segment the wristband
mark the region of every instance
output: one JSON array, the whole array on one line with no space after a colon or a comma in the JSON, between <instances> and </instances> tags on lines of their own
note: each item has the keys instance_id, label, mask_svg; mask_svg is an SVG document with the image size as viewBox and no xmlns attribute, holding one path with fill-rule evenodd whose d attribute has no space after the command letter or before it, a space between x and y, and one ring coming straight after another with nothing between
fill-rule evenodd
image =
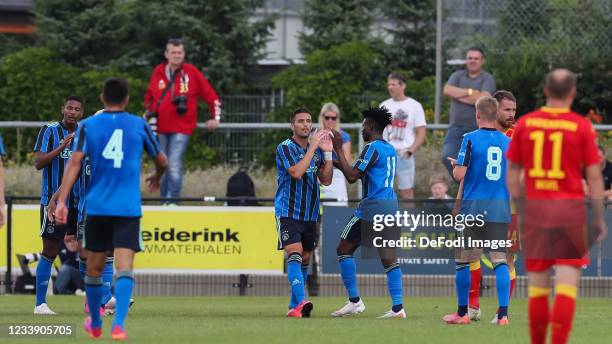
<instances>
[{"instance_id":1,"label":"wristband","mask_svg":"<svg viewBox=\"0 0 612 344\"><path fill-rule=\"evenodd\" d=\"M333 153L331 152L324 152L324 160L327 161L332 161L333 159Z\"/></svg>"},{"instance_id":2,"label":"wristband","mask_svg":"<svg viewBox=\"0 0 612 344\"><path fill-rule=\"evenodd\" d=\"M473 89L472 88L468 88L468 96L472 96L473 94Z\"/></svg>"}]
</instances>

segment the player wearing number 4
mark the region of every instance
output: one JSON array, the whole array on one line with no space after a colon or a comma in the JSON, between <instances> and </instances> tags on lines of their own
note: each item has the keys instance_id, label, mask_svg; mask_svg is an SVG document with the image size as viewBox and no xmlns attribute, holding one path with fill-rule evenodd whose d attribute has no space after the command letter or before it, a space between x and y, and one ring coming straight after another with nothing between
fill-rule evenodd
<instances>
[{"instance_id":1,"label":"player wearing number 4","mask_svg":"<svg viewBox=\"0 0 612 344\"><path fill-rule=\"evenodd\" d=\"M362 250L373 247L376 239L382 236L399 236L400 231L396 228L385 228L378 232L373 231L373 216L394 214L399 210L396 195L393 188L397 157L394 147L383 139L383 131L391 122L391 113L385 108L371 108L363 112L362 136L366 144L358 159L353 166L349 165L342 149L342 141L338 132L334 132L333 142L335 151L339 159L337 163L349 183L354 183L358 180L362 181L363 197L353 216L341 233L340 242L337 248L337 253L342 279L348 294L348 300L344 306L331 314L335 317L349 316L362 313L365 309L365 305L360 296L357 284L356 264L353 255L358 247L363 245ZM387 275L387 284L392 303L391 309L378 318L407 318L403 307L402 292L402 274L394 249L386 248L379 248L378 253Z\"/></svg>"},{"instance_id":2,"label":"player wearing number 4","mask_svg":"<svg viewBox=\"0 0 612 344\"><path fill-rule=\"evenodd\" d=\"M484 246L472 244L477 240L484 243L496 240L500 242L506 240L510 217L509 194L505 179L506 162L505 155L510 139L496 129L498 103L493 97L485 96L476 101L476 116L479 128L478 130L465 134L457 160L450 159L453 166L453 176L458 181L463 181L464 187L460 213L465 216L470 215L476 218L480 216L483 221L473 221L473 225L466 223L466 227L461 234L464 238L464 248L457 251L456 259L456 285L458 301L458 312L442 317L447 324L469 324L468 305L470 282L470 263L479 260ZM491 260L494 265L499 306L496 325L508 325L507 315L510 291L510 274L506 260L505 245L489 249Z\"/></svg>"},{"instance_id":3,"label":"player wearing number 4","mask_svg":"<svg viewBox=\"0 0 612 344\"><path fill-rule=\"evenodd\" d=\"M116 299L114 320L112 326L112 338L118 340L127 339L124 324L134 283L133 270L134 253L142 250L140 235L141 200L140 191L141 156L143 148L155 161L156 171L145 179L151 192L159 187L159 181L167 167L167 160L147 123L141 118L124 111L129 101L127 80L120 78L110 78L104 84L103 93L101 97L105 107L105 111L82 122L75 137L75 151L70 160L60 188L55 216L57 223L66 223L68 211L65 204L69 192L78 177L83 159L87 156L90 162L90 183L85 195L86 228L84 232L83 245L87 252L88 260L85 284L88 305L90 310L100 310L103 291L101 276L106 258L106 251L114 251L116 269L115 295ZM91 311L85 322L85 329L91 338L100 338L102 324L99 312Z\"/></svg>"}]
</instances>

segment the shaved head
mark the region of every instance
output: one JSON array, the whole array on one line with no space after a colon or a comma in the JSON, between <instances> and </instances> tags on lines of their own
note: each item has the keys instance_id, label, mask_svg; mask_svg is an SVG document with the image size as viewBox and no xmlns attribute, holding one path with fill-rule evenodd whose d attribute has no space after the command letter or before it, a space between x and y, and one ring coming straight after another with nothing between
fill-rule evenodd
<instances>
[{"instance_id":1,"label":"shaved head","mask_svg":"<svg viewBox=\"0 0 612 344\"><path fill-rule=\"evenodd\" d=\"M563 100L575 96L576 82L576 75L568 69L555 69L548 73L545 79L545 85L544 87L546 96L555 99L559 100Z\"/></svg>"}]
</instances>

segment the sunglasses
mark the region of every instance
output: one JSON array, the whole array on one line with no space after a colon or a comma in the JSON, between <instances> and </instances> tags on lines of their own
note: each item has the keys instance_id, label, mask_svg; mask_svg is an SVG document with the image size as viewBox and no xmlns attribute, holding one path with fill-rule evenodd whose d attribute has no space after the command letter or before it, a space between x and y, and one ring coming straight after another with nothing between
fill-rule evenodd
<instances>
[{"instance_id":1,"label":"sunglasses","mask_svg":"<svg viewBox=\"0 0 612 344\"><path fill-rule=\"evenodd\" d=\"M324 116L325 120L337 121L335 120L337 120L337 116Z\"/></svg>"}]
</instances>

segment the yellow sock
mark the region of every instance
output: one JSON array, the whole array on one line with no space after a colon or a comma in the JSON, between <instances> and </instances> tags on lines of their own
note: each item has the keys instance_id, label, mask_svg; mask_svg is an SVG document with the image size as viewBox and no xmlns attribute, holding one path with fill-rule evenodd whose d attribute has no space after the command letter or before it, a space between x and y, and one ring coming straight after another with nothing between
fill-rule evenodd
<instances>
[{"instance_id":1,"label":"yellow sock","mask_svg":"<svg viewBox=\"0 0 612 344\"><path fill-rule=\"evenodd\" d=\"M478 261L472 262L470 262L470 271L474 271L477 270L481 268L480 261L479 259Z\"/></svg>"}]
</instances>

